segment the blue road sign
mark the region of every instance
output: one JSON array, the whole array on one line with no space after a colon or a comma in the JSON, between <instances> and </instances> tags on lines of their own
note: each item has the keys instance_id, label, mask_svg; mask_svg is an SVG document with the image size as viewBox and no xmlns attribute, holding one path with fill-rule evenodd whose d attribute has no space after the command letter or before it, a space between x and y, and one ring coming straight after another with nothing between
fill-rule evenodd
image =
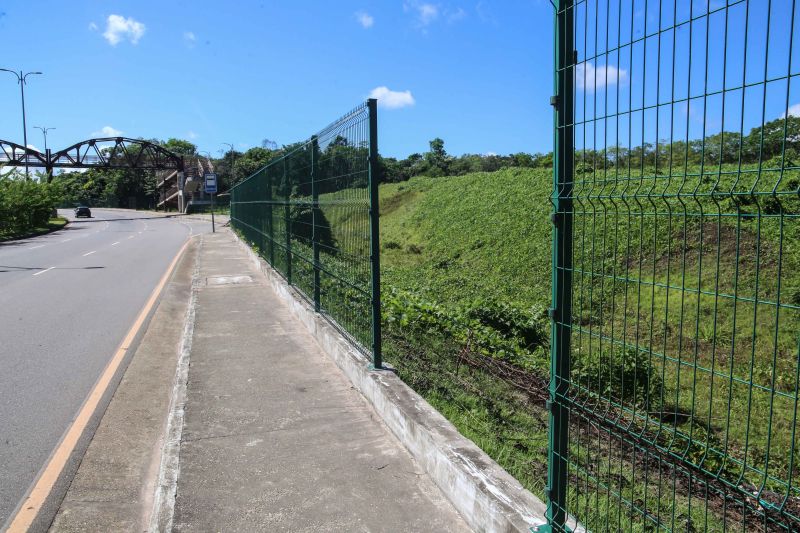
<instances>
[{"instance_id":1,"label":"blue road sign","mask_svg":"<svg viewBox=\"0 0 800 533\"><path fill-rule=\"evenodd\" d=\"M214 173L206 173L204 176L205 184L204 189L205 193L209 193L213 194L217 193L217 175Z\"/></svg>"}]
</instances>

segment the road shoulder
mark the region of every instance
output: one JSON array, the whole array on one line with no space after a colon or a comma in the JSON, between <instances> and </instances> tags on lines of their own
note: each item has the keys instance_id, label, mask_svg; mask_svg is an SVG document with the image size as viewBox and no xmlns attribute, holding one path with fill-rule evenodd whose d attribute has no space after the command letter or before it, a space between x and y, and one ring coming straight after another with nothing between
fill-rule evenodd
<instances>
[{"instance_id":1,"label":"road shoulder","mask_svg":"<svg viewBox=\"0 0 800 533\"><path fill-rule=\"evenodd\" d=\"M51 525L50 531L142 531L148 528L159 470L175 376L192 288L192 280L198 252L197 238L189 244L167 286L144 334L100 423Z\"/></svg>"}]
</instances>

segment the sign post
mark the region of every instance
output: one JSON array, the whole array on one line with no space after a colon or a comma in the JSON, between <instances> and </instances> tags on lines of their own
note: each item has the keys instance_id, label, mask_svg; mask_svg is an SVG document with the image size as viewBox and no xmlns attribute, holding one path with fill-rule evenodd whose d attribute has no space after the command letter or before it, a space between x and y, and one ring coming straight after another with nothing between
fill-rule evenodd
<instances>
[{"instance_id":1,"label":"sign post","mask_svg":"<svg viewBox=\"0 0 800 533\"><path fill-rule=\"evenodd\" d=\"M214 209L215 199L215 195L217 192L217 175L214 173L206 173L204 176L204 190L206 194L211 194L211 210L212 232L213 234L215 231Z\"/></svg>"}]
</instances>

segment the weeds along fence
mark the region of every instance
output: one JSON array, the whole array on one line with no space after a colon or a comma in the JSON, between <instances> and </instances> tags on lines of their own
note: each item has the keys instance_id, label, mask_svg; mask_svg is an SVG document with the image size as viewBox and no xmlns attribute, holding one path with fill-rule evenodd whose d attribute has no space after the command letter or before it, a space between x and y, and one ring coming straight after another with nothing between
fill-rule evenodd
<instances>
[{"instance_id":1,"label":"weeds along fence","mask_svg":"<svg viewBox=\"0 0 800 533\"><path fill-rule=\"evenodd\" d=\"M558 0L555 15L556 116L555 133L553 275L548 502L549 528L563 532L579 525L594 531L800 531L800 465L798 421L798 382L800 372L800 19L795 0L724 1L656 0Z\"/></svg>"},{"instance_id":2,"label":"weeds along fence","mask_svg":"<svg viewBox=\"0 0 800 533\"><path fill-rule=\"evenodd\" d=\"M380 303L377 192L377 123L376 100L370 99L307 140L288 147L286 153L231 189L230 214L233 228L255 247L258 253L293 286L314 304L316 310L328 316L336 326L372 356L375 367L381 367Z\"/></svg>"}]
</instances>

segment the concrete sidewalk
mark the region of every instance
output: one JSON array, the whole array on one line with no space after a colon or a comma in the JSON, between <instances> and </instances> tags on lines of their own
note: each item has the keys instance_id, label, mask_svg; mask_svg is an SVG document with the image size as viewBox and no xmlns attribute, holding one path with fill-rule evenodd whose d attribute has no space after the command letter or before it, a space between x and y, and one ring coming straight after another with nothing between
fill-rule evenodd
<instances>
[{"instance_id":1,"label":"concrete sidewalk","mask_svg":"<svg viewBox=\"0 0 800 533\"><path fill-rule=\"evenodd\" d=\"M195 279L195 317L188 374L173 527L177 531L469 531L463 521L423 471L383 425L366 402L273 291L228 230L202 237Z\"/></svg>"}]
</instances>

